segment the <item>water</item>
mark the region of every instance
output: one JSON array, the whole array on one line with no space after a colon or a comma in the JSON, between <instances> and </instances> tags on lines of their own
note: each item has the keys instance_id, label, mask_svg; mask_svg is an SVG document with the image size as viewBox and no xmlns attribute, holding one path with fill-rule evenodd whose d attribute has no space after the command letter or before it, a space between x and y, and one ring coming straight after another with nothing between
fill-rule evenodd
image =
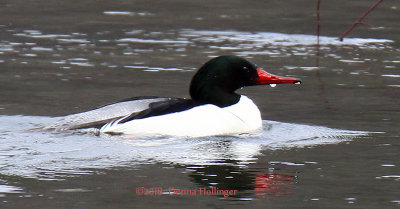
<instances>
[{"instance_id":1,"label":"water","mask_svg":"<svg viewBox=\"0 0 400 209\"><path fill-rule=\"evenodd\" d=\"M54 179L60 177L84 173L91 173L90 168L107 168L152 162L169 163L183 165L217 165L225 161L233 161L232 165L254 163L254 156L259 155L262 149L276 149L311 146L321 144L336 143L349 140L357 136L367 135L367 132L338 130L323 127L284 123L272 121L264 121L264 130L253 135L243 135L228 137L180 138L169 137L151 138L137 138L105 135L97 136L90 130L84 132L72 131L62 133L46 131L40 129L53 123L59 118L24 116L2 116L1 121L1 136L3 144L1 151L2 157L2 174L23 176L27 178ZM282 135L282 131L287 133ZM9 130L13 130L11 134Z\"/></svg>"},{"instance_id":2,"label":"water","mask_svg":"<svg viewBox=\"0 0 400 209\"><path fill-rule=\"evenodd\" d=\"M360 15L372 5L374 1L321 1L322 35L317 49L315 10L317 2L307 1L266 2L262 1L213 1L187 2L174 0L152 3L139 0L132 1L94 2L90 0L75 2L6 0L1 3L0 44L0 204L2 208L81 208L174 208L189 204L194 208L394 208L400 207L399 136L399 72L400 62L398 9L400 5L397 1L384 2L364 20L373 27L358 26L343 42L336 40ZM277 75L296 77L304 82L300 85L278 85L274 88L256 87L245 88L239 92L253 99L260 109L264 120L262 132L254 135L195 138L126 138L118 136L97 136L93 133L44 131L39 128L54 122L60 116L81 112L109 103L135 96L149 95L179 97L189 97L188 88L191 77L202 64L211 58L223 54L233 54L246 57L267 71ZM227 197L213 194L201 195L199 190L213 188L238 192ZM195 194L170 192L195 190Z\"/></svg>"}]
</instances>

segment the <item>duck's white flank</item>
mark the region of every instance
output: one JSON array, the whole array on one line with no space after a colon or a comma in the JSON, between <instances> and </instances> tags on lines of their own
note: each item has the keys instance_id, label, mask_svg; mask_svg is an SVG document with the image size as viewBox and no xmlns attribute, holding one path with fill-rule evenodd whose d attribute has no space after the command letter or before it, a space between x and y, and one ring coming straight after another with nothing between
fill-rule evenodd
<instances>
[{"instance_id":1,"label":"duck's white flank","mask_svg":"<svg viewBox=\"0 0 400 209\"><path fill-rule=\"evenodd\" d=\"M119 133L137 136L148 136L167 135L178 136L197 137L215 135L227 135L253 132L261 128L262 124L261 115L259 110L252 100L242 95L238 103L224 108L209 104L196 107L185 111L158 116L141 119L137 119L120 124L118 122L124 118L119 119L119 121L111 122L103 126L100 131L104 133Z\"/></svg>"}]
</instances>

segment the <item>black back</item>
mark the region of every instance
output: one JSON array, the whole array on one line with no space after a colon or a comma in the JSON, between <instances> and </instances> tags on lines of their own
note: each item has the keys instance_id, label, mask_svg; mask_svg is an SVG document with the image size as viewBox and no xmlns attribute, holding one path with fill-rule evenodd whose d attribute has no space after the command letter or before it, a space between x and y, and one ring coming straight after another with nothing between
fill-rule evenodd
<instances>
[{"instance_id":1,"label":"black back","mask_svg":"<svg viewBox=\"0 0 400 209\"><path fill-rule=\"evenodd\" d=\"M192 108L202 104L198 102L191 99L174 98L170 98L170 99L166 101L156 102L150 104L148 109L144 110L140 112L134 113L119 122L120 123L124 123L133 120L137 119L141 119L150 117L163 115L173 113L184 111Z\"/></svg>"}]
</instances>

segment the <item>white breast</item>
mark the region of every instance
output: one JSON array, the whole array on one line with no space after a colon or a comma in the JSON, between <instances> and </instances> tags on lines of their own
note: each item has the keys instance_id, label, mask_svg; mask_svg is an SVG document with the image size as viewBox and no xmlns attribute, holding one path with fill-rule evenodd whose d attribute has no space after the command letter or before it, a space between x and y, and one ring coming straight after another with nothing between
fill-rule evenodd
<instances>
[{"instance_id":1,"label":"white breast","mask_svg":"<svg viewBox=\"0 0 400 209\"><path fill-rule=\"evenodd\" d=\"M120 124L117 122L107 124L101 128L100 132L109 133L119 133L138 136L145 136L166 135L179 136L196 137L216 135L226 135L252 132L262 127L262 122L260 112L255 104L250 99L245 96L241 96L240 101L233 105L223 108L209 104L200 106L181 112L135 120L130 121Z\"/></svg>"}]
</instances>

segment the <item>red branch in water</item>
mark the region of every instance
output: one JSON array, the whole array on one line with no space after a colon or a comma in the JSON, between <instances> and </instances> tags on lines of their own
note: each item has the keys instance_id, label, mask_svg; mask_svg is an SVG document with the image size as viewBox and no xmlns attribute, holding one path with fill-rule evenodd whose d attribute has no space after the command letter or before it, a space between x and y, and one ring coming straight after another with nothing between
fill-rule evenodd
<instances>
[{"instance_id":1,"label":"red branch in water","mask_svg":"<svg viewBox=\"0 0 400 209\"><path fill-rule=\"evenodd\" d=\"M316 67L318 67L316 71L316 76L318 80L318 82L320 86L320 91L318 94L321 98L322 100L325 104L325 108L328 110L332 109L331 108L328 100L326 96L325 95L325 84L321 77L319 65L320 51L320 42L321 22L320 10L321 6L321 0L317 0L317 7L316 11L317 19L317 34L316 59Z\"/></svg>"},{"instance_id":2,"label":"red branch in water","mask_svg":"<svg viewBox=\"0 0 400 209\"><path fill-rule=\"evenodd\" d=\"M343 41L343 38L349 34L356 26L360 24L363 25L367 25L364 23L362 23L362 20L371 12L381 3L385 0L380 0L376 3L367 11L356 21L353 24L347 31L342 34L339 38L340 41Z\"/></svg>"},{"instance_id":3,"label":"red branch in water","mask_svg":"<svg viewBox=\"0 0 400 209\"><path fill-rule=\"evenodd\" d=\"M320 49L320 32L321 28L320 21L320 10L321 0L318 0L317 3L317 12L316 10L317 16L317 47L316 45L317 50L316 61L316 66L319 67L319 63Z\"/></svg>"}]
</instances>

